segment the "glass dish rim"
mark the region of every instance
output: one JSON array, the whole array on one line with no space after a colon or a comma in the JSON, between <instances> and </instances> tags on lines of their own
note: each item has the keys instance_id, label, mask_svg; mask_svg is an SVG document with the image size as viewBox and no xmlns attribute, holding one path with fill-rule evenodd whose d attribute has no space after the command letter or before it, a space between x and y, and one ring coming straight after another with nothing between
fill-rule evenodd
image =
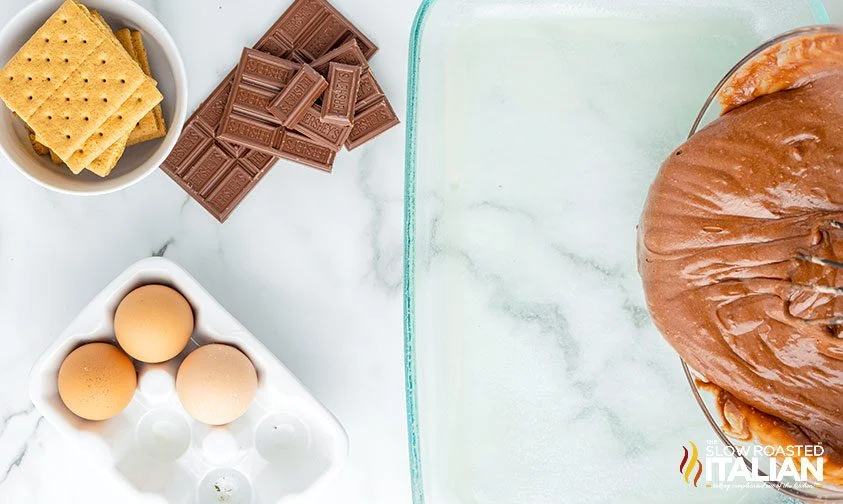
<instances>
[{"instance_id":1,"label":"glass dish rim","mask_svg":"<svg viewBox=\"0 0 843 504\"><path fill-rule=\"evenodd\" d=\"M415 228L417 105L421 41L425 23L432 7L437 0L422 0L413 22L409 44L405 140L404 235L403 293L403 305L405 380L405 395L412 499L414 504L425 504L419 440L417 398L416 393L415 324L414 302L415 284Z\"/></svg>"},{"instance_id":2,"label":"glass dish rim","mask_svg":"<svg viewBox=\"0 0 843 504\"><path fill-rule=\"evenodd\" d=\"M791 39L814 33L843 33L843 26L827 24L821 24L794 29L779 35L763 43L749 53L731 68L715 87L704 103L694 122L688 135L689 140L703 125L704 118L712 107L717 105L716 99L719 92L736 73L759 54L778 43ZM680 359L682 368L695 400L715 433L724 445L734 450L735 444L723 431L720 424L703 400L702 395L696 384L695 375L704 378L702 374L690 367L684 360ZM783 485L777 481L764 481L768 486L789 497L812 503L843 503L843 491L835 496L817 496L792 488ZM736 458L742 459L747 468L751 471L755 469L751 461L736 451ZM759 468L759 475L765 472Z\"/></svg>"},{"instance_id":3,"label":"glass dish rim","mask_svg":"<svg viewBox=\"0 0 843 504\"><path fill-rule=\"evenodd\" d=\"M432 8L439 0L421 0L411 28L409 44L405 138L404 233L403 296L403 316L405 379L405 399L412 500L413 504L425 504L419 437L418 405L416 396L415 321L414 304L415 284L415 234L417 105L419 78L420 52L424 27ZM820 24L830 22L823 0L805 0L816 22ZM682 362L687 378L692 381L689 368ZM692 388L698 402L702 400L692 383ZM711 96L702 110L705 111L711 103ZM709 417L709 422L720 433L713 420ZM698 126L702 118L698 117L693 127ZM708 416L709 412L703 407L704 413Z\"/></svg>"}]
</instances>

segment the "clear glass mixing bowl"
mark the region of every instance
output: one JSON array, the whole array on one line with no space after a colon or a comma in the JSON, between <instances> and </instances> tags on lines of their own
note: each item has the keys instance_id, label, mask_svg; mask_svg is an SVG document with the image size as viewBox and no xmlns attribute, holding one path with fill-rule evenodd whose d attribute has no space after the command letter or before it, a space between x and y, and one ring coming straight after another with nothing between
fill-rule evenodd
<instances>
[{"instance_id":1,"label":"clear glass mixing bowl","mask_svg":"<svg viewBox=\"0 0 843 504\"><path fill-rule=\"evenodd\" d=\"M688 137L692 136L701 128L720 116L721 110L717 97L721 90L731 79L738 72L760 54L776 44L790 40L821 33L843 33L843 27L830 25L821 25L802 28L787 32L766 42L755 49L737 63L722 79L708 97L693 124ZM714 394L698 386L698 380L704 380L704 376L690 367L683 361L682 366L694 396L708 421L722 442L733 451L743 446L751 447L756 443L741 441L727 435L722 428L722 420L716 404ZM826 484L820 485L813 484L805 485L800 483L796 489L797 482L789 478L785 478L780 482L773 481L766 483L785 495L805 501L827 503L832 502L843 503L843 488ZM767 475L770 470L766 467L753 467L753 462L748 458L740 456L751 471L757 470L759 474Z\"/></svg>"}]
</instances>

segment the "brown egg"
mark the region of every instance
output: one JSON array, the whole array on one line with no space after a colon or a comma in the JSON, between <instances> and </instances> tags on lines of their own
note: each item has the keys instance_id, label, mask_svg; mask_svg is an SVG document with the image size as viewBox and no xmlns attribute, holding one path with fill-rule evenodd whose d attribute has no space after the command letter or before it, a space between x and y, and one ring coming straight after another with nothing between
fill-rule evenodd
<instances>
[{"instance_id":1,"label":"brown egg","mask_svg":"<svg viewBox=\"0 0 843 504\"><path fill-rule=\"evenodd\" d=\"M114 331L119 344L130 356L142 362L153 363L164 362L178 355L186 346L194 330L194 318L190 303L177 291L164 285L148 285L133 290L122 300L116 311L114 322Z\"/></svg>"},{"instance_id":2,"label":"brown egg","mask_svg":"<svg viewBox=\"0 0 843 504\"><path fill-rule=\"evenodd\" d=\"M116 346L108 343L90 343L76 349L67 356L61 365L58 376L58 386L59 394L63 402L74 414L85 419L97 421L112 418L123 410L131 401L137 385L137 374L130 358Z\"/></svg>"},{"instance_id":3,"label":"brown egg","mask_svg":"<svg viewBox=\"0 0 843 504\"><path fill-rule=\"evenodd\" d=\"M234 421L247 411L255 395L257 387L257 376L254 366L247 356L234 347L220 344L210 344L198 348L187 356L179 368L176 381L177 392L182 404L187 412L198 421L211 425L222 425Z\"/></svg>"}]
</instances>

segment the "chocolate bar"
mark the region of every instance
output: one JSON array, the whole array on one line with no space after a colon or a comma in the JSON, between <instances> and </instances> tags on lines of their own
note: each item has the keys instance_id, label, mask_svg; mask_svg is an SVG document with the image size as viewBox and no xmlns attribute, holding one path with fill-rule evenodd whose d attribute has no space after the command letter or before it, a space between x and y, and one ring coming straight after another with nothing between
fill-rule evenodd
<instances>
[{"instance_id":1,"label":"chocolate bar","mask_svg":"<svg viewBox=\"0 0 843 504\"><path fill-rule=\"evenodd\" d=\"M293 48L285 40L274 35L268 37L264 37L255 47L255 49L261 52L267 53L279 58L287 59L291 59Z\"/></svg>"},{"instance_id":2,"label":"chocolate bar","mask_svg":"<svg viewBox=\"0 0 843 504\"><path fill-rule=\"evenodd\" d=\"M274 156L280 156L280 149L285 131L283 127L234 113L226 115L220 129L219 139L237 144L242 147L253 149Z\"/></svg>"},{"instance_id":3,"label":"chocolate bar","mask_svg":"<svg viewBox=\"0 0 843 504\"><path fill-rule=\"evenodd\" d=\"M342 147L350 134L352 128L351 124L341 126L326 122L322 119L322 115L320 109L316 104L307 109L305 113L294 129L315 141L329 147L335 151L339 151Z\"/></svg>"},{"instance_id":4,"label":"chocolate bar","mask_svg":"<svg viewBox=\"0 0 843 504\"><path fill-rule=\"evenodd\" d=\"M282 124L288 128L293 128L299 121L309 107L314 104L328 86L327 81L307 64L304 64L285 88L268 106L268 111Z\"/></svg>"},{"instance_id":5,"label":"chocolate bar","mask_svg":"<svg viewBox=\"0 0 843 504\"><path fill-rule=\"evenodd\" d=\"M228 118L233 115L238 116L249 116L273 124L278 124L276 118L266 109L279 92L283 90L300 68L300 64L272 56L253 49L245 48L242 53L240 63L236 69L233 84L233 90L229 97L226 108L222 116L221 133L225 132Z\"/></svg>"},{"instance_id":6,"label":"chocolate bar","mask_svg":"<svg viewBox=\"0 0 843 504\"><path fill-rule=\"evenodd\" d=\"M346 25L335 15L328 13L308 34L301 42L299 46L294 51L306 61L310 62L327 52L332 47L338 44L348 36Z\"/></svg>"},{"instance_id":7,"label":"chocolate bar","mask_svg":"<svg viewBox=\"0 0 843 504\"><path fill-rule=\"evenodd\" d=\"M312 121L313 115L309 105L303 108L297 131L309 133L310 138L299 133L285 132L275 136L269 143L277 146L278 157L221 139L217 133L227 105L234 75L233 70L186 122L181 135L169 157L162 165L162 169L221 222L225 220L248 193L261 179L281 156L330 172L335 153L333 145L336 140L335 133L323 131L324 125ZM379 48L325 0L295 0L292 4L253 47L258 51L299 64L307 63L326 55L334 49L355 43L365 59L371 58ZM238 89L244 94L234 99L241 112L252 120L271 121L267 115L261 116L260 105L268 96L266 83L252 82L247 82ZM367 72L361 77L361 91L368 81ZM356 109L361 104L359 91ZM261 60L256 56L253 61L257 64ZM344 136L352 132L350 127Z\"/></svg>"},{"instance_id":8,"label":"chocolate bar","mask_svg":"<svg viewBox=\"0 0 843 504\"><path fill-rule=\"evenodd\" d=\"M297 133L288 131L285 135L283 143L281 147L281 151L284 158L310 166L325 171L330 172L336 155L335 150L315 142L308 138Z\"/></svg>"},{"instance_id":9,"label":"chocolate bar","mask_svg":"<svg viewBox=\"0 0 843 504\"><path fill-rule=\"evenodd\" d=\"M329 64L332 62L350 65L359 66L364 69L368 69L368 62L360 49L356 39L351 39L335 49L327 53L318 59L312 62L311 66L319 73L326 77L328 76Z\"/></svg>"},{"instance_id":10,"label":"chocolate bar","mask_svg":"<svg viewBox=\"0 0 843 504\"><path fill-rule=\"evenodd\" d=\"M329 84L321 111L323 121L340 126L351 125L354 118L356 100L361 74L361 67L332 62L329 65Z\"/></svg>"},{"instance_id":11,"label":"chocolate bar","mask_svg":"<svg viewBox=\"0 0 843 504\"><path fill-rule=\"evenodd\" d=\"M355 109L355 113L358 113L385 96L380 86L372 73L371 69L366 69L361 76L356 99Z\"/></svg>"},{"instance_id":12,"label":"chocolate bar","mask_svg":"<svg viewBox=\"0 0 843 504\"><path fill-rule=\"evenodd\" d=\"M290 81L301 66L300 64L253 49L244 48L238 68L240 79L247 83L260 86L279 93Z\"/></svg>"},{"instance_id":13,"label":"chocolate bar","mask_svg":"<svg viewBox=\"0 0 843 504\"><path fill-rule=\"evenodd\" d=\"M220 123L232 85L233 76L229 75L189 119L175 147L162 165L162 169L196 200L221 222L225 221L236 206L272 167L277 159L272 156L220 140L215 133Z\"/></svg>"},{"instance_id":14,"label":"chocolate bar","mask_svg":"<svg viewBox=\"0 0 843 504\"><path fill-rule=\"evenodd\" d=\"M386 131L400 122L391 106L385 96L355 116L354 124L348 139L345 145L348 150L352 150Z\"/></svg>"},{"instance_id":15,"label":"chocolate bar","mask_svg":"<svg viewBox=\"0 0 843 504\"><path fill-rule=\"evenodd\" d=\"M296 0L270 30L265 38L276 38L283 41L288 45L294 48L293 52L306 62L310 62L318 58L337 45L352 38L356 39L363 53L367 59L371 58L378 49L376 45L325 0Z\"/></svg>"},{"instance_id":16,"label":"chocolate bar","mask_svg":"<svg viewBox=\"0 0 843 504\"><path fill-rule=\"evenodd\" d=\"M276 97L281 97L280 110L287 104L291 106L289 118L298 124L326 85L323 78L308 66L282 59L246 47L241 56L241 60L232 80L231 90L217 130L219 140L274 157L282 157L327 171L331 170L334 157L325 153L322 146L337 150L351 132L325 128L327 125L309 118L304 130L316 138L286 140L288 134L282 122L267 110ZM284 101L283 96L291 97Z\"/></svg>"},{"instance_id":17,"label":"chocolate bar","mask_svg":"<svg viewBox=\"0 0 843 504\"><path fill-rule=\"evenodd\" d=\"M270 104L277 95L289 85L296 86L293 82L301 67L298 63L278 58L262 52L247 48L242 51L240 63L233 78L232 89L218 129L218 138L222 140L274 156L279 156L285 130L280 121L267 111Z\"/></svg>"}]
</instances>

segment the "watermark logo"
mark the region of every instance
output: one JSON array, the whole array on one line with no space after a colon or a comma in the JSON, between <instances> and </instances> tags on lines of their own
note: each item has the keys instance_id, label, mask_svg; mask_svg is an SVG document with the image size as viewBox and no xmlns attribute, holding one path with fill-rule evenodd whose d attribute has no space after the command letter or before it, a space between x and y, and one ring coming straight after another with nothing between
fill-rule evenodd
<instances>
[{"instance_id":1,"label":"watermark logo","mask_svg":"<svg viewBox=\"0 0 843 504\"><path fill-rule=\"evenodd\" d=\"M683 446L684 454L679 466L680 471L686 484L690 484L692 482L696 488L703 472L703 467L701 462L699 459L699 452L697 446L693 441L688 441L691 447L690 451L687 447Z\"/></svg>"},{"instance_id":2,"label":"watermark logo","mask_svg":"<svg viewBox=\"0 0 843 504\"><path fill-rule=\"evenodd\" d=\"M703 485L707 488L762 488L766 482L777 482L793 488L802 488L822 483L823 479L824 448L820 445L772 446L753 445L741 446L725 446L713 440L708 440L702 452L693 441L689 441L687 446L682 446L683 454L678 467L684 483L696 487Z\"/></svg>"}]
</instances>

